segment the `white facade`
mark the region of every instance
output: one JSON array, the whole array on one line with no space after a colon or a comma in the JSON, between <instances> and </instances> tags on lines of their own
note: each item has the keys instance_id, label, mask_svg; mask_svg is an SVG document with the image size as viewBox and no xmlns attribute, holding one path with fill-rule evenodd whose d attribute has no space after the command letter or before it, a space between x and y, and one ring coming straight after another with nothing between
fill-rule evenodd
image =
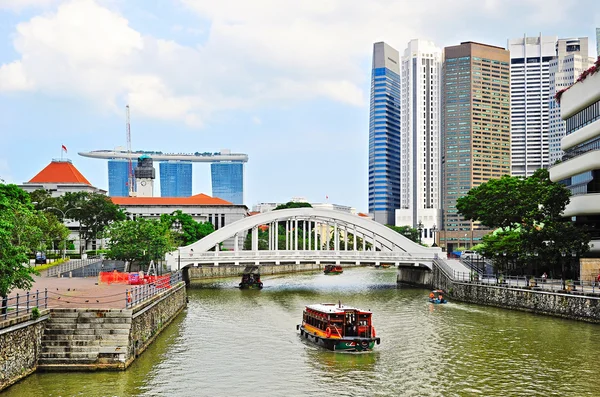
<instances>
[{"instance_id":1,"label":"white facade","mask_svg":"<svg viewBox=\"0 0 600 397\"><path fill-rule=\"evenodd\" d=\"M335 204L329 203L311 203L311 206L316 209L320 209L333 210L344 212L352 214L357 215L357 210L353 207ZM278 206L285 203L260 203L252 207L253 212L265 213L274 210ZM292 202L308 202L305 198L299 197L295 197L290 200Z\"/></svg>"},{"instance_id":2,"label":"white facade","mask_svg":"<svg viewBox=\"0 0 600 397\"><path fill-rule=\"evenodd\" d=\"M549 136L550 64L555 57L556 51L557 36L543 36L537 37L526 37L508 40L508 44L511 60L511 77L510 81L511 97L511 175L527 177L532 175L537 169L549 167Z\"/></svg>"},{"instance_id":3,"label":"white facade","mask_svg":"<svg viewBox=\"0 0 600 397\"><path fill-rule=\"evenodd\" d=\"M573 39L559 39L556 46L557 57L550 63L550 86L549 105L550 109L549 116L550 129L549 142L549 163L551 165L562 158L561 141L566 132L565 123L562 119L560 105L554 98L556 93L574 84L583 71L589 68L593 63L593 58L588 57L588 38L577 38Z\"/></svg>"},{"instance_id":4,"label":"white facade","mask_svg":"<svg viewBox=\"0 0 600 397\"><path fill-rule=\"evenodd\" d=\"M400 184L401 198L400 209L396 209L395 220L396 226L406 226L417 227L420 221L425 231L422 242L431 246L434 242L432 229L441 225L440 178L441 172L440 155L441 89L442 50L434 45L431 41L416 39L409 42L401 60L401 179Z\"/></svg>"},{"instance_id":5,"label":"white facade","mask_svg":"<svg viewBox=\"0 0 600 397\"><path fill-rule=\"evenodd\" d=\"M136 178L136 189L135 196L140 197L153 197L154 184L154 180L150 178Z\"/></svg>"},{"instance_id":6,"label":"white facade","mask_svg":"<svg viewBox=\"0 0 600 397\"><path fill-rule=\"evenodd\" d=\"M572 219L576 224L580 224L586 228L591 237L590 250L596 254L600 251L600 182L600 109L600 72L588 76L585 80L574 85L561 95L561 117L567 122L568 134L562 140L560 148L566 152L562 162L550 168L550 179L555 182L564 181L567 188L573 193L565 209L563 215Z\"/></svg>"}]
</instances>

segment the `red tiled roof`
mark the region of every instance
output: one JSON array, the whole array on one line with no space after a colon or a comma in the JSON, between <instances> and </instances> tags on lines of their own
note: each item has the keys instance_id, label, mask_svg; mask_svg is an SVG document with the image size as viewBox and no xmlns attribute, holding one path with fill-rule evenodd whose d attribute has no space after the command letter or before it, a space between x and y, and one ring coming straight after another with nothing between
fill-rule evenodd
<instances>
[{"instance_id":1,"label":"red tiled roof","mask_svg":"<svg viewBox=\"0 0 600 397\"><path fill-rule=\"evenodd\" d=\"M358 213L358 216L363 217L369 217L369 215L362 213Z\"/></svg>"},{"instance_id":2,"label":"red tiled roof","mask_svg":"<svg viewBox=\"0 0 600 397\"><path fill-rule=\"evenodd\" d=\"M212 197L204 194L199 194L189 197L111 197L111 199L114 204L126 206L129 205L175 205L179 206L192 205L233 205L232 203L216 197Z\"/></svg>"},{"instance_id":3,"label":"red tiled roof","mask_svg":"<svg viewBox=\"0 0 600 397\"><path fill-rule=\"evenodd\" d=\"M30 180L29 183L70 183L92 185L77 169L71 162L63 161L53 161Z\"/></svg>"},{"instance_id":4,"label":"red tiled roof","mask_svg":"<svg viewBox=\"0 0 600 397\"><path fill-rule=\"evenodd\" d=\"M250 216L257 215L261 213L258 211L252 211L247 214Z\"/></svg>"}]
</instances>

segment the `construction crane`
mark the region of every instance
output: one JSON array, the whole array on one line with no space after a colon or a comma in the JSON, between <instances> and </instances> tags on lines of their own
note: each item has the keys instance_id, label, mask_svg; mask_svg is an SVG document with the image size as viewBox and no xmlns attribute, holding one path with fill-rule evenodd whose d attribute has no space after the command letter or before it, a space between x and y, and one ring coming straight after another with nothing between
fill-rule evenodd
<instances>
[{"instance_id":1,"label":"construction crane","mask_svg":"<svg viewBox=\"0 0 600 397\"><path fill-rule=\"evenodd\" d=\"M133 196L135 191L134 184L134 179L132 159L131 139L130 118L130 110L129 105L126 105L126 136L128 159L128 186L129 196Z\"/></svg>"}]
</instances>

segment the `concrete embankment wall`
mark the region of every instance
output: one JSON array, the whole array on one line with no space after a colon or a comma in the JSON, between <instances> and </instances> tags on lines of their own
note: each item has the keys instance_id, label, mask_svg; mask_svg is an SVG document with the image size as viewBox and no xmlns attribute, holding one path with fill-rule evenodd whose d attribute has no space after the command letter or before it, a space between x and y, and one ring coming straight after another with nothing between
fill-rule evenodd
<instances>
[{"instance_id":1,"label":"concrete embankment wall","mask_svg":"<svg viewBox=\"0 0 600 397\"><path fill-rule=\"evenodd\" d=\"M41 341L44 331L46 323L49 317L49 310L40 310L40 316L35 320L31 314L25 315L12 319L0 321L0 391L7 387L30 374L36 370L38 360L41 349Z\"/></svg>"},{"instance_id":2,"label":"concrete embankment wall","mask_svg":"<svg viewBox=\"0 0 600 397\"><path fill-rule=\"evenodd\" d=\"M218 266L187 267L184 271L187 271L187 278L192 286L199 281L205 279L233 277L237 277L242 275L245 265L236 266L234 265L222 265ZM291 273L299 272L320 271L324 269L325 264L305 263L298 264L260 265L260 275L269 275ZM342 263L343 268L362 266L360 265Z\"/></svg>"},{"instance_id":3,"label":"concrete embankment wall","mask_svg":"<svg viewBox=\"0 0 600 397\"><path fill-rule=\"evenodd\" d=\"M419 270L411 269L399 269L398 281L425 288L440 288L445 290L451 300L523 311L595 323L600 323L600 298L596 297L562 293L557 293L521 288L512 288L501 286L459 282L455 282L450 279L438 268L434 267L433 271L429 271L429 277L425 274L419 276Z\"/></svg>"},{"instance_id":4,"label":"concrete embankment wall","mask_svg":"<svg viewBox=\"0 0 600 397\"><path fill-rule=\"evenodd\" d=\"M124 370L148 347L157 336L187 305L185 283L180 283L174 287L155 296L133 309L54 309L41 311L41 316L35 320L28 315L0 323L0 391L37 370L54 371Z\"/></svg>"},{"instance_id":5,"label":"concrete embankment wall","mask_svg":"<svg viewBox=\"0 0 600 397\"><path fill-rule=\"evenodd\" d=\"M131 331L129 335L129 356L126 362L126 366L129 366L152 342L165 327L172 322L175 318L187 305L187 297L184 283L180 283L179 285L171 290L157 296L143 305L134 309L132 316Z\"/></svg>"}]
</instances>

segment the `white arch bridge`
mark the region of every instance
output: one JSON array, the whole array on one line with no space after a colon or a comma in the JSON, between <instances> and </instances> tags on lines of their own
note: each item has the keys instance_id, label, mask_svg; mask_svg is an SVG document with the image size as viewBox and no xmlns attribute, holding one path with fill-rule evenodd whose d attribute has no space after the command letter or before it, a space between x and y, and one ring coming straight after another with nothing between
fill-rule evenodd
<instances>
[{"instance_id":1,"label":"white arch bridge","mask_svg":"<svg viewBox=\"0 0 600 397\"><path fill-rule=\"evenodd\" d=\"M441 254L441 248L437 247L428 248L415 243L391 229L370 219L338 211L308 208L299 208L273 211L247 217L221 228L200 240L166 255L167 265L173 270L195 265L221 265L230 264L243 266L251 264L332 263L376 264L387 263L398 265L426 266L431 269L433 260ZM264 249L259 250L259 227L268 226L268 239L261 241ZM223 251L219 249L220 243L233 238L233 251ZM242 250L241 244L247 233L251 232L251 250ZM279 226L284 223L285 242L281 248L278 236ZM363 240L361 244L357 244L356 236Z\"/></svg>"}]
</instances>

